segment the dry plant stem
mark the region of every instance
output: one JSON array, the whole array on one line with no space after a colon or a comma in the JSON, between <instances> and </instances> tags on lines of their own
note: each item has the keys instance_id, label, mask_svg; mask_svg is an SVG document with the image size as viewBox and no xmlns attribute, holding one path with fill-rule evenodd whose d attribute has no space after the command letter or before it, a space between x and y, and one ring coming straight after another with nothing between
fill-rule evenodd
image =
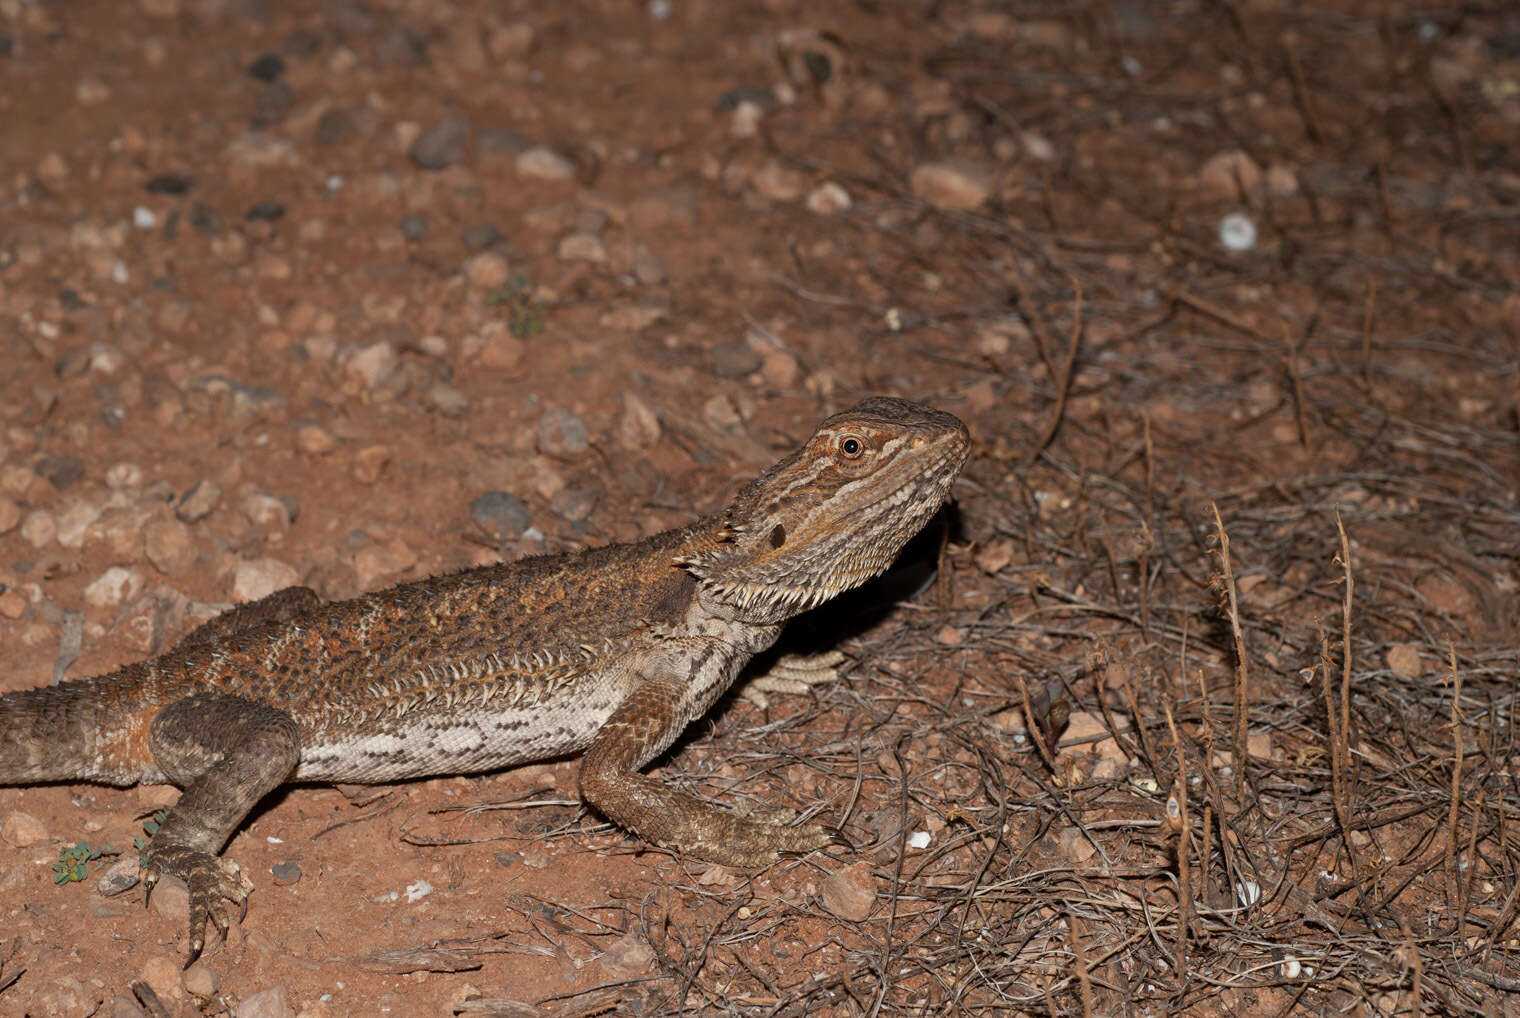
<instances>
[{"instance_id":1,"label":"dry plant stem","mask_svg":"<svg viewBox=\"0 0 1520 1018\"><path fill-rule=\"evenodd\" d=\"M1338 709L1339 718L1336 746L1339 762L1340 787L1333 796L1346 840L1347 851L1352 860L1352 875L1360 897L1365 893L1360 879L1361 868L1356 859L1351 837L1351 797L1353 793L1354 778L1350 750L1350 694L1352 679L1351 623L1354 592L1354 578L1350 558L1349 539L1338 510L1336 520L1340 544L1339 560L1344 572L1342 635L1342 668ZM1335 705L1327 704L1333 713L1336 709Z\"/></svg>"},{"instance_id":2,"label":"dry plant stem","mask_svg":"<svg viewBox=\"0 0 1520 1018\"><path fill-rule=\"evenodd\" d=\"M1315 145L1323 145L1323 137L1314 108L1311 94L1296 50L1290 47L1285 47L1285 54L1292 85L1294 100L1304 121L1305 129L1308 136Z\"/></svg>"},{"instance_id":3,"label":"dry plant stem","mask_svg":"<svg viewBox=\"0 0 1520 1018\"><path fill-rule=\"evenodd\" d=\"M1035 745L1042 760L1053 775L1056 772L1055 760L1043 734L1046 728L1037 722L1031 704L1026 681L1021 677L1019 684L1022 708L1031 743Z\"/></svg>"},{"instance_id":4,"label":"dry plant stem","mask_svg":"<svg viewBox=\"0 0 1520 1018\"><path fill-rule=\"evenodd\" d=\"M1230 560L1228 535L1225 529L1216 503L1211 503L1219 544L1218 551L1227 604L1227 610L1234 645L1235 671L1233 746L1235 762L1235 797L1237 802L1243 802L1246 764L1248 709L1248 682L1247 659L1239 617L1237 593Z\"/></svg>"},{"instance_id":5,"label":"dry plant stem","mask_svg":"<svg viewBox=\"0 0 1520 1018\"><path fill-rule=\"evenodd\" d=\"M1368 279L1367 293L1364 305L1362 328L1361 359L1360 373L1363 391L1370 399L1371 393L1370 372L1371 350L1371 340L1375 320L1377 285L1375 275Z\"/></svg>"},{"instance_id":6,"label":"dry plant stem","mask_svg":"<svg viewBox=\"0 0 1520 1018\"><path fill-rule=\"evenodd\" d=\"M1306 420L1305 401L1298 357L1298 346L1288 326L1284 322L1283 329L1284 341L1287 348L1285 363L1292 385L1292 392L1294 404L1296 426L1301 446L1306 453L1312 453L1310 445Z\"/></svg>"},{"instance_id":7,"label":"dry plant stem","mask_svg":"<svg viewBox=\"0 0 1520 1018\"><path fill-rule=\"evenodd\" d=\"M1015 287L1018 293L1020 306L1026 310L1036 339L1041 360L1053 381L1058 378L1054 363L1051 358L1051 344L1047 327L1043 317L1036 306L1027 284L1015 261L1009 266Z\"/></svg>"},{"instance_id":8,"label":"dry plant stem","mask_svg":"<svg viewBox=\"0 0 1520 1018\"><path fill-rule=\"evenodd\" d=\"M1057 431L1064 416L1071 385L1075 362L1080 345L1082 326L1082 291L1079 279L1072 275L1071 280L1074 292L1073 305L1073 321L1067 353L1059 375L1053 377L1057 384L1057 401L1044 431L1027 458L1031 464L1050 443Z\"/></svg>"},{"instance_id":9,"label":"dry plant stem","mask_svg":"<svg viewBox=\"0 0 1520 1018\"><path fill-rule=\"evenodd\" d=\"M1155 462L1149 414L1142 414L1145 466L1145 495L1143 524L1144 530L1144 540L1139 559L1139 590L1141 629L1143 639L1149 644L1151 638L1149 622L1150 553L1155 542L1154 505Z\"/></svg>"},{"instance_id":10,"label":"dry plant stem","mask_svg":"<svg viewBox=\"0 0 1520 1018\"><path fill-rule=\"evenodd\" d=\"M1451 725L1453 741L1453 756L1447 829L1447 854L1446 867L1450 889L1449 898L1456 909L1457 925L1453 935L1460 940L1465 909L1461 907L1460 875L1458 867L1460 852L1458 844L1458 823L1461 777L1464 759L1464 747L1461 728L1462 720L1460 708L1461 676L1457 668L1454 645L1449 644L1449 669L1451 680Z\"/></svg>"},{"instance_id":11,"label":"dry plant stem","mask_svg":"<svg viewBox=\"0 0 1520 1018\"><path fill-rule=\"evenodd\" d=\"M1167 804L1169 822L1175 824L1178 885L1177 940L1174 962L1178 993L1182 991L1187 969L1187 942L1192 894L1190 868L1190 822L1187 791L1188 777L1184 750L1169 703L1165 708L1166 719L1177 758L1178 774Z\"/></svg>"},{"instance_id":12,"label":"dry plant stem","mask_svg":"<svg viewBox=\"0 0 1520 1018\"><path fill-rule=\"evenodd\" d=\"M1092 1018L1092 987L1087 958L1083 946L1083 939L1086 933L1085 924L1076 915L1068 915L1069 942L1076 960L1076 974L1080 992L1083 1018Z\"/></svg>"},{"instance_id":13,"label":"dry plant stem","mask_svg":"<svg viewBox=\"0 0 1520 1018\"><path fill-rule=\"evenodd\" d=\"M1215 303L1186 291L1177 291L1173 296L1174 301L1181 303L1208 317L1213 318L1245 334L1252 336L1264 344L1272 344L1276 341L1254 326Z\"/></svg>"}]
</instances>

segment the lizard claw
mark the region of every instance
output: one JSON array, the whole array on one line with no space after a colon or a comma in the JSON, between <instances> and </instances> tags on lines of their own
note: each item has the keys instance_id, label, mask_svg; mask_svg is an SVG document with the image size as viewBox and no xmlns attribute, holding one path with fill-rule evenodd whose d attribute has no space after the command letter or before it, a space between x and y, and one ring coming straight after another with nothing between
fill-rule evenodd
<instances>
[{"instance_id":1,"label":"lizard claw","mask_svg":"<svg viewBox=\"0 0 1520 1018\"><path fill-rule=\"evenodd\" d=\"M246 909L246 899L252 887L235 862L183 846L167 845L156 848L150 842L143 870L145 886L149 894L162 876L174 876L185 882L188 890L188 950L187 967L199 958L205 946L205 927L209 921L225 941L230 923L224 899L235 903L241 911Z\"/></svg>"}]
</instances>

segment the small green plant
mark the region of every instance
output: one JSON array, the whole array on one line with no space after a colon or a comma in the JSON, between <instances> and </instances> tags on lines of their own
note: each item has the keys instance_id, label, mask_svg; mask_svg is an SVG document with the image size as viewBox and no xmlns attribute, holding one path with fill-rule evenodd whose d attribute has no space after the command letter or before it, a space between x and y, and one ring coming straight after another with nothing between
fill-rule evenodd
<instances>
[{"instance_id":1,"label":"small green plant","mask_svg":"<svg viewBox=\"0 0 1520 1018\"><path fill-rule=\"evenodd\" d=\"M149 841L167 817L169 813L169 809L165 808L157 811L148 819L144 821L142 826L146 836L139 836L134 838L134 847L138 853L141 860L145 852Z\"/></svg>"},{"instance_id":2,"label":"small green plant","mask_svg":"<svg viewBox=\"0 0 1520 1018\"><path fill-rule=\"evenodd\" d=\"M83 881L88 876L88 863L112 851L109 847L95 848L82 841L61 850L59 862L53 865L53 878L56 885L62 885L66 883Z\"/></svg>"},{"instance_id":3,"label":"small green plant","mask_svg":"<svg viewBox=\"0 0 1520 1018\"><path fill-rule=\"evenodd\" d=\"M487 306L505 308L510 332L520 340L542 333L546 325L545 305L532 300L533 284L526 276L518 275L510 278L504 286L488 292L484 298Z\"/></svg>"}]
</instances>

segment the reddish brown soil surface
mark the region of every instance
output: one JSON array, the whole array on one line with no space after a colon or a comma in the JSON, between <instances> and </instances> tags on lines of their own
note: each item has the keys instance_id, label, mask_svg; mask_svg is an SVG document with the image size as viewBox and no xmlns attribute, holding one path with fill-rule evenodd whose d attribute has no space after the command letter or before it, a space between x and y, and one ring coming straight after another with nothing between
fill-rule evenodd
<instances>
[{"instance_id":1,"label":"reddish brown soil surface","mask_svg":"<svg viewBox=\"0 0 1520 1018\"><path fill-rule=\"evenodd\" d=\"M183 901L99 894L100 860L83 881L54 886L52 864L75 842L126 850L172 789L0 788L0 1015L884 1014L1505 1014L1519 986L1514 725L1520 573L1520 20L1505 3L723 3L171 0L0 5L0 690L93 674L160 650L221 606L296 581L334 598L484 561L636 538L710 510L830 412L870 393L906 394L962 415L978 438L928 591L907 576L812 622L803 636L852 655L846 681L809 696L725 704L658 765L663 775L743 808L816 808L853 843L749 878L646 850L576 805L574 761L367 792L300 786L270 797L227 847L256 884L244 919L183 976ZM1027 720L1071 721L1053 756L1032 747Z\"/></svg>"}]
</instances>

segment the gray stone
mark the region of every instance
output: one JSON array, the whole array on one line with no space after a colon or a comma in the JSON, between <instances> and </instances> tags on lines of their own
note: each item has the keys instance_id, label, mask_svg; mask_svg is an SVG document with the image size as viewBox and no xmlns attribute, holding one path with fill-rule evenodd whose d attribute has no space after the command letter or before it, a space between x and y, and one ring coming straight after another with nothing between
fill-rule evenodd
<instances>
[{"instance_id":1,"label":"gray stone","mask_svg":"<svg viewBox=\"0 0 1520 1018\"><path fill-rule=\"evenodd\" d=\"M540 451L548 455L567 456L583 452L589 445L589 435L587 427L579 417L567 409L552 406L541 416L538 428L537 444Z\"/></svg>"},{"instance_id":2,"label":"gray stone","mask_svg":"<svg viewBox=\"0 0 1520 1018\"><path fill-rule=\"evenodd\" d=\"M182 496L175 508L176 515L185 523L195 523L209 515L219 505L223 492L221 486L214 481L207 479L197 483Z\"/></svg>"},{"instance_id":3,"label":"gray stone","mask_svg":"<svg viewBox=\"0 0 1520 1018\"><path fill-rule=\"evenodd\" d=\"M464 157L470 133L469 121L458 118L452 118L435 124L422 132L410 148L408 155L419 168L436 171L460 162Z\"/></svg>"},{"instance_id":4,"label":"gray stone","mask_svg":"<svg viewBox=\"0 0 1520 1018\"><path fill-rule=\"evenodd\" d=\"M761 354L744 342L733 343L722 343L715 346L712 353L714 374L721 378L737 378L747 376L761 368L762 360Z\"/></svg>"},{"instance_id":5,"label":"gray stone","mask_svg":"<svg viewBox=\"0 0 1520 1018\"><path fill-rule=\"evenodd\" d=\"M529 525L530 517L526 504L517 496L501 491L488 491L475 499L470 506L471 520L498 537L519 537Z\"/></svg>"}]
</instances>

